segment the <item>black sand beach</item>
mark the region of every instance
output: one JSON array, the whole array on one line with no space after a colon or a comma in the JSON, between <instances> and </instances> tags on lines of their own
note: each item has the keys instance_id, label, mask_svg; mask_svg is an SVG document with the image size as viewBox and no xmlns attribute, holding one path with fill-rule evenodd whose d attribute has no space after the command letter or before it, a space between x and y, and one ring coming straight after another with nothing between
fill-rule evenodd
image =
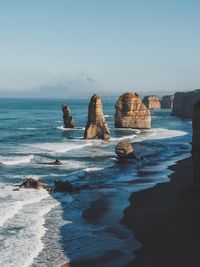
<instances>
[{"instance_id":1,"label":"black sand beach","mask_svg":"<svg viewBox=\"0 0 200 267\"><path fill-rule=\"evenodd\" d=\"M200 266L200 258L199 254L200 240L200 197L199 192L195 191L193 187L192 174L192 160L189 158L178 162L169 168L174 172L170 176L171 182L159 184L155 187L132 194L130 201L131 205L124 211L124 216L122 223L134 231L138 240L142 243L142 247L136 252L136 259L128 263L125 267L195 267ZM73 262L66 266L74 267L85 266L115 266L114 263L121 256L119 251L114 251L105 255L99 256L98 258L85 261Z\"/></svg>"},{"instance_id":2,"label":"black sand beach","mask_svg":"<svg viewBox=\"0 0 200 267\"><path fill-rule=\"evenodd\" d=\"M159 184L153 188L139 192L133 195L130 200L131 206L126 209L123 221L128 227L134 230L136 236L143 246L136 253L136 260L129 263L126 267L195 267L200 266L200 258L199 254L200 240L200 196L199 192L195 191L192 185L192 161L190 158L181 161L169 168L175 172L170 176L171 182L169 183Z\"/></svg>"}]
</instances>

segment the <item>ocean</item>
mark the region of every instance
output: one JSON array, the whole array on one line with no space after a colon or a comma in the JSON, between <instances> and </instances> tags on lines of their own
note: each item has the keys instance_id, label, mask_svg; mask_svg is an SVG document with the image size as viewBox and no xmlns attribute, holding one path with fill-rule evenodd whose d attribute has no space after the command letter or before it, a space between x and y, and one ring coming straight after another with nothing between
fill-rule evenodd
<instances>
[{"instance_id":1,"label":"ocean","mask_svg":"<svg viewBox=\"0 0 200 267\"><path fill-rule=\"evenodd\" d=\"M11 267L45 266L56 267L66 262L96 257L114 251L122 252L115 265L120 267L133 258L133 251L137 250L141 245L135 237L133 232L120 223L123 216L123 211L129 204L129 198L132 193L153 186L158 183L169 181L170 171L167 167L178 160L190 155L192 127L191 121L180 119L171 115L171 110L157 110L151 111L152 119L152 126L151 130L115 129L114 124L114 107L116 99L103 99L104 113L110 129L112 137L109 142L94 140L83 140L84 129L87 119L87 111L89 99L80 100L58 99L0 99L0 231L0 266ZM13 192L14 185L20 184L29 177L39 179L53 188L55 179L67 180L76 185L89 185L91 189L83 189L79 192L71 194L55 193L49 195L45 190L23 189ZM115 156L115 147L120 140L129 140L133 145L137 157L145 159L120 164ZM62 125L62 104L68 105L74 118L77 129L64 129ZM56 159L61 160L62 166L41 165L42 162L54 161ZM91 216L95 203L101 203L101 208Z\"/></svg>"}]
</instances>

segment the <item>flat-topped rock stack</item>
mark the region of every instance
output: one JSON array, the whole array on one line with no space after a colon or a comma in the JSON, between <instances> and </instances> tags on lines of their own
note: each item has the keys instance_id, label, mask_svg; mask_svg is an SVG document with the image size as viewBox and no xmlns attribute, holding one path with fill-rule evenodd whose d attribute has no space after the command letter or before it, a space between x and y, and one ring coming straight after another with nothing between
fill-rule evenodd
<instances>
[{"instance_id":1,"label":"flat-topped rock stack","mask_svg":"<svg viewBox=\"0 0 200 267\"><path fill-rule=\"evenodd\" d=\"M74 128L75 126L73 118L71 114L70 115L70 110L68 106L66 105L62 105L63 117L64 128Z\"/></svg>"},{"instance_id":2,"label":"flat-topped rock stack","mask_svg":"<svg viewBox=\"0 0 200 267\"><path fill-rule=\"evenodd\" d=\"M167 96L163 96L161 103L161 108L164 109L172 109L173 107L173 105L174 95L165 95Z\"/></svg>"},{"instance_id":3,"label":"flat-topped rock stack","mask_svg":"<svg viewBox=\"0 0 200 267\"><path fill-rule=\"evenodd\" d=\"M102 102L100 97L94 94L91 99L88 108L88 120L86 126L84 135L84 139L96 139L109 140L110 138L110 132L104 116Z\"/></svg>"},{"instance_id":4,"label":"flat-topped rock stack","mask_svg":"<svg viewBox=\"0 0 200 267\"><path fill-rule=\"evenodd\" d=\"M161 104L160 101L157 96L153 95L151 96L146 96L143 98L143 102L148 109L159 109L161 108Z\"/></svg>"},{"instance_id":5,"label":"flat-topped rock stack","mask_svg":"<svg viewBox=\"0 0 200 267\"><path fill-rule=\"evenodd\" d=\"M192 146L192 150L193 168L194 186L196 187L200 187L200 101L198 101L195 105L193 110L192 125L193 131Z\"/></svg>"},{"instance_id":6,"label":"flat-topped rock stack","mask_svg":"<svg viewBox=\"0 0 200 267\"><path fill-rule=\"evenodd\" d=\"M179 92L175 93L174 98L172 114L181 118L187 119L191 119L192 118L194 105L200 100L200 89L195 89L197 90L186 92Z\"/></svg>"},{"instance_id":7,"label":"flat-topped rock stack","mask_svg":"<svg viewBox=\"0 0 200 267\"><path fill-rule=\"evenodd\" d=\"M126 93L121 96L120 96L118 101L116 102L115 109L116 109L115 116L115 127L120 128L128 128L143 129L147 129L151 127L151 117L150 112L147 107L143 104L141 98L136 94L130 93Z\"/></svg>"}]
</instances>

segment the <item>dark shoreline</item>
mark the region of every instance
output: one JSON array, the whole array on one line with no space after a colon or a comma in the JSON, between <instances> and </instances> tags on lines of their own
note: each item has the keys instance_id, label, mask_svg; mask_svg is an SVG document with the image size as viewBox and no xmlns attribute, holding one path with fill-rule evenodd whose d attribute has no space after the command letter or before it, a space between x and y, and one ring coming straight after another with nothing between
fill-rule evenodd
<instances>
[{"instance_id":1,"label":"dark shoreline","mask_svg":"<svg viewBox=\"0 0 200 267\"><path fill-rule=\"evenodd\" d=\"M192 176L192 160L189 158L179 161L175 165L168 167L174 172L169 176L172 182L159 184L152 188L135 193L131 196L130 201L131 205L124 212L123 223L135 232L137 239L142 243L142 247L136 253L136 259L125 266L128 267L195 267L200 266L200 258L199 254L200 242L200 192L194 190Z\"/></svg>"},{"instance_id":2,"label":"dark shoreline","mask_svg":"<svg viewBox=\"0 0 200 267\"><path fill-rule=\"evenodd\" d=\"M192 174L192 163L191 158L179 161L168 168L174 172L170 175L171 181L159 184L152 188L143 190L132 194L130 198L130 206L125 209L122 223L134 232L138 241L142 243L142 247L137 251L132 251L137 257L124 266L129 267L200 267L200 261L199 251L200 243L200 193L195 191L193 187ZM120 255L119 251L114 251L111 253L105 254L96 258L82 261L72 262L62 266L69 267L85 267L110 266L115 267L114 263Z\"/></svg>"}]
</instances>

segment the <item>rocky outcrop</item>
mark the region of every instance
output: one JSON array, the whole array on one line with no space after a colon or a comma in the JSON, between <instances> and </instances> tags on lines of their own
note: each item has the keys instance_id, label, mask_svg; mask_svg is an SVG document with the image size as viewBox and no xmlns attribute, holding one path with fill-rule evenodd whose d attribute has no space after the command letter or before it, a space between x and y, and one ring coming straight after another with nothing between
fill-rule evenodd
<instances>
[{"instance_id":1,"label":"rocky outcrop","mask_svg":"<svg viewBox=\"0 0 200 267\"><path fill-rule=\"evenodd\" d=\"M115 108L116 109L115 116L115 127L120 128L130 128L143 129L147 129L151 127L151 116L149 111L145 105L142 102L141 98L136 94L128 93L126 93L119 97L119 99L116 103Z\"/></svg>"},{"instance_id":2,"label":"rocky outcrop","mask_svg":"<svg viewBox=\"0 0 200 267\"><path fill-rule=\"evenodd\" d=\"M44 189L48 192L51 193L52 191L53 190L46 185L42 183L38 180L36 180L32 178L28 178L27 180L20 185L20 188L33 189Z\"/></svg>"},{"instance_id":3,"label":"rocky outcrop","mask_svg":"<svg viewBox=\"0 0 200 267\"><path fill-rule=\"evenodd\" d=\"M192 118L193 110L194 105L200 100L200 89L195 89L197 90L186 92L179 92L175 93L174 98L172 114L181 118L187 119L191 119Z\"/></svg>"},{"instance_id":4,"label":"rocky outcrop","mask_svg":"<svg viewBox=\"0 0 200 267\"><path fill-rule=\"evenodd\" d=\"M192 143L192 150L193 168L194 187L200 187L200 101L198 101L195 105L194 107L192 121L193 134Z\"/></svg>"},{"instance_id":5,"label":"rocky outcrop","mask_svg":"<svg viewBox=\"0 0 200 267\"><path fill-rule=\"evenodd\" d=\"M70 193L75 192L80 190L80 188L76 186L73 186L67 181L56 180L55 183L55 190L59 192L66 192Z\"/></svg>"},{"instance_id":6,"label":"rocky outcrop","mask_svg":"<svg viewBox=\"0 0 200 267\"><path fill-rule=\"evenodd\" d=\"M118 159L136 159L136 158L132 145L127 141L122 141L116 146L115 151L117 155Z\"/></svg>"},{"instance_id":7,"label":"rocky outcrop","mask_svg":"<svg viewBox=\"0 0 200 267\"><path fill-rule=\"evenodd\" d=\"M64 128L74 128L75 126L73 118L71 114L70 113L69 107L66 105L62 105L63 117Z\"/></svg>"},{"instance_id":8,"label":"rocky outcrop","mask_svg":"<svg viewBox=\"0 0 200 267\"><path fill-rule=\"evenodd\" d=\"M165 95L167 96L163 96L161 103L161 108L166 109L172 109L173 108L173 104L174 96L172 95Z\"/></svg>"},{"instance_id":9,"label":"rocky outcrop","mask_svg":"<svg viewBox=\"0 0 200 267\"><path fill-rule=\"evenodd\" d=\"M51 165L58 166L63 164L57 159L55 161L49 162L41 162L38 164L47 165Z\"/></svg>"},{"instance_id":10,"label":"rocky outcrop","mask_svg":"<svg viewBox=\"0 0 200 267\"><path fill-rule=\"evenodd\" d=\"M161 108L161 104L160 101L157 96L146 96L143 98L143 102L148 109L159 109Z\"/></svg>"},{"instance_id":11,"label":"rocky outcrop","mask_svg":"<svg viewBox=\"0 0 200 267\"><path fill-rule=\"evenodd\" d=\"M102 102L100 97L94 94L91 99L88 108L88 120L86 126L84 135L84 139L96 139L109 140L110 138L110 132L104 116Z\"/></svg>"}]
</instances>

